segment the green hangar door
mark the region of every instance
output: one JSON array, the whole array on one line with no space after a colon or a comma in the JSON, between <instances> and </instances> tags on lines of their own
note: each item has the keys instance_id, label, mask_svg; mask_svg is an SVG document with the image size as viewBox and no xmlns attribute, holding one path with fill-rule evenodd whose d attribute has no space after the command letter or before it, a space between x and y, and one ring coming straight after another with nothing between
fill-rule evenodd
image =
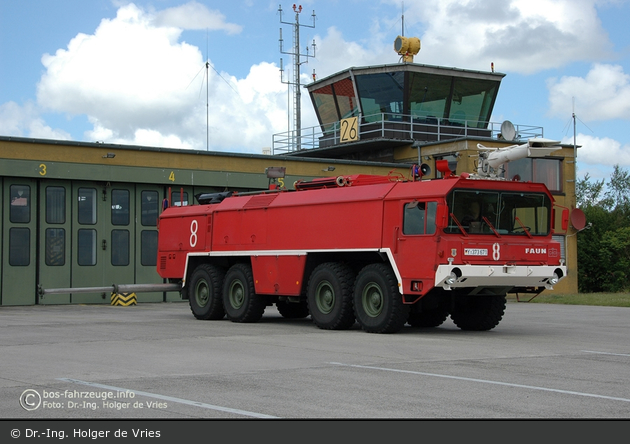
<instances>
[{"instance_id":1,"label":"green hangar door","mask_svg":"<svg viewBox=\"0 0 630 444\"><path fill-rule=\"evenodd\" d=\"M136 184L136 195L135 248L136 252L135 283L144 284L164 283L162 279L157 272L157 242L158 238L157 223L164 196L164 187ZM137 302L164 302L164 294L160 292L143 292L137 294ZM167 293L167 298L171 295L177 296L177 300L181 300L178 293Z\"/></svg>"},{"instance_id":2,"label":"green hangar door","mask_svg":"<svg viewBox=\"0 0 630 444\"><path fill-rule=\"evenodd\" d=\"M0 288L0 298L1 305L31 305L36 303L36 237L37 215L36 182L28 179L12 178L3 178L2 183L2 234L2 260L0 272L1 283Z\"/></svg>"},{"instance_id":3,"label":"green hangar door","mask_svg":"<svg viewBox=\"0 0 630 444\"><path fill-rule=\"evenodd\" d=\"M135 240L135 211L134 186L127 184L110 184L74 183L73 188L74 201L73 220L73 255L72 288L111 286L113 284L134 284ZM71 303L111 303L111 292L96 292L94 293L72 293Z\"/></svg>"},{"instance_id":4,"label":"green hangar door","mask_svg":"<svg viewBox=\"0 0 630 444\"><path fill-rule=\"evenodd\" d=\"M67 288L71 287L71 226L72 190L70 182L58 180L53 181L41 180L39 190L39 204L40 208L39 223L39 279L38 284L44 289ZM52 294L40 296L39 304L65 304L70 303L70 293L65 294Z\"/></svg>"}]
</instances>

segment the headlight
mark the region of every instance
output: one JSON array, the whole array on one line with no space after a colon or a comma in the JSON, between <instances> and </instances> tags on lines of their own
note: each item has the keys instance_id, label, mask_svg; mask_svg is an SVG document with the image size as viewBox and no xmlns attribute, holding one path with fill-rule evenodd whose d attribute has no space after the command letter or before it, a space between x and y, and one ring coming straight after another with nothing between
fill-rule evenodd
<instances>
[{"instance_id":1,"label":"headlight","mask_svg":"<svg viewBox=\"0 0 630 444\"><path fill-rule=\"evenodd\" d=\"M449 285L453 285L457 280L457 275L454 273L452 271L447 279L446 277L445 284Z\"/></svg>"},{"instance_id":2,"label":"headlight","mask_svg":"<svg viewBox=\"0 0 630 444\"><path fill-rule=\"evenodd\" d=\"M548 279L548 283L551 285L556 285L559 281L559 277L554 273L553 277L552 277Z\"/></svg>"}]
</instances>

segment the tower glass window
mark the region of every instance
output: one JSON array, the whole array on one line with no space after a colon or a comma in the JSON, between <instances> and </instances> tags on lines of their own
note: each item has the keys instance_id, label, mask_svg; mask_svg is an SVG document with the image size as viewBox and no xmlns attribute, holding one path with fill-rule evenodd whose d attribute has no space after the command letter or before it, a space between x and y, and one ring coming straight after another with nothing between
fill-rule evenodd
<instances>
[{"instance_id":1,"label":"tower glass window","mask_svg":"<svg viewBox=\"0 0 630 444\"><path fill-rule=\"evenodd\" d=\"M356 82L364 118L368 122L379 122L383 120L393 120L401 118L395 115L404 113L404 72L390 72L388 73L380 73L361 75L356 75Z\"/></svg>"}]
</instances>

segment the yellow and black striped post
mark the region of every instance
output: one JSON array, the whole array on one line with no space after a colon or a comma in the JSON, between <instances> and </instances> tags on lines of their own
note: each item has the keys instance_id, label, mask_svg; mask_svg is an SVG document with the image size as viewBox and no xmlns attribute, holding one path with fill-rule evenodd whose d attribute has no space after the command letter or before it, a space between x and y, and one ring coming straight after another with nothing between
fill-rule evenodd
<instances>
[{"instance_id":1,"label":"yellow and black striped post","mask_svg":"<svg viewBox=\"0 0 630 444\"><path fill-rule=\"evenodd\" d=\"M135 293L114 293L114 291L111 295L111 306L126 306L137 305L137 298Z\"/></svg>"}]
</instances>

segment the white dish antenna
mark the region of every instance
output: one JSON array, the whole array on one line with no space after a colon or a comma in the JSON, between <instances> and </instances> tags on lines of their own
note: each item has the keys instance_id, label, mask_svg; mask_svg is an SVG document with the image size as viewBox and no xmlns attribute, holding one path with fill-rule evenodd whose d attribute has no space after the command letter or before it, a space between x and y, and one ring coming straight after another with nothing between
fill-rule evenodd
<instances>
[{"instance_id":1,"label":"white dish antenna","mask_svg":"<svg viewBox=\"0 0 630 444\"><path fill-rule=\"evenodd\" d=\"M501 134L504 139L509 141L513 141L515 139L516 135L516 131L514 126L508 119L501 124Z\"/></svg>"}]
</instances>

